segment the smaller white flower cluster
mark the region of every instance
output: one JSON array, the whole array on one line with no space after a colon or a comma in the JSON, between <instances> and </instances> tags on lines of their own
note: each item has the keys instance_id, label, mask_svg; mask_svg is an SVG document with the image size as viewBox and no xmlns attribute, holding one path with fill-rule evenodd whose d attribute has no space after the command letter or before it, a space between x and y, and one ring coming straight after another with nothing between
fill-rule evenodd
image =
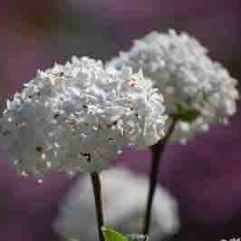
<instances>
[{"instance_id":1,"label":"smaller white flower cluster","mask_svg":"<svg viewBox=\"0 0 241 241\"><path fill-rule=\"evenodd\" d=\"M140 40L136 40L133 47L127 52L121 52L119 57L113 59L106 65L120 69L125 66L131 66L136 71L142 69L144 76L153 80L154 84L164 96L168 114L173 115L179 114L180 105L184 111L186 109L200 114L192 121L180 121L174 134L175 139L182 139L192 135L192 133L198 130L207 130L210 123L214 121L220 121L227 124L227 118L235 113L236 109L236 101L238 97L238 92L236 88L237 81L230 76L227 70L222 67L221 64L212 61L207 55L207 51L197 40L185 33L178 34L172 30L167 33L152 32Z\"/></svg>"},{"instance_id":2,"label":"smaller white flower cluster","mask_svg":"<svg viewBox=\"0 0 241 241\"><path fill-rule=\"evenodd\" d=\"M148 177L137 175L126 169L116 168L114 169L106 170L101 173L101 179L103 186L103 207L106 225L110 224L126 233L140 232L144 210L146 203L146 193L148 189ZM89 176L79 178L72 188L66 195L62 202L60 202L60 211L55 221L54 226L55 231L68 240L80 240L84 236L86 241L93 241L97 239L97 230L95 229L96 217L94 203L94 198L92 192L91 181ZM153 204L153 213L151 229L151 240L159 240L167 235L177 232L179 225L178 206L176 201L168 191L162 187L158 185Z\"/></svg>"},{"instance_id":3,"label":"smaller white flower cluster","mask_svg":"<svg viewBox=\"0 0 241 241\"><path fill-rule=\"evenodd\" d=\"M65 65L56 65L44 72L40 71L34 79L26 84L22 92L15 95L12 101L7 101L7 107L0 121L0 143L4 144L9 153L10 157L14 162L21 173L26 175L31 174L42 176L49 170L63 170L73 174L78 171L92 172L102 170L108 162L116 158L125 146L134 146L140 149L153 144L162 137L165 121L163 99L152 86L152 82L144 77L141 72L133 74L131 68L125 68L121 71L105 70L102 63L86 57L79 59L73 57L72 62Z\"/></svg>"},{"instance_id":4,"label":"smaller white flower cluster","mask_svg":"<svg viewBox=\"0 0 241 241\"><path fill-rule=\"evenodd\" d=\"M241 239L239 238L232 238L228 240L224 239L220 240L221 241L240 241Z\"/></svg>"}]
</instances>

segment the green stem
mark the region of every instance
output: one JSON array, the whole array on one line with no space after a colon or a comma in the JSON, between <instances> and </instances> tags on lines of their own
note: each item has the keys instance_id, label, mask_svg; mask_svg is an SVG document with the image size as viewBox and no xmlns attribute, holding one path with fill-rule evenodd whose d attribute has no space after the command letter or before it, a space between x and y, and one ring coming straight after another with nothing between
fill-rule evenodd
<instances>
[{"instance_id":1,"label":"green stem","mask_svg":"<svg viewBox=\"0 0 241 241\"><path fill-rule=\"evenodd\" d=\"M91 173L91 178L93 190L95 201L96 210L97 222L98 231L99 237L99 241L105 241L104 236L102 232L102 228L104 225L104 220L102 204L101 191L101 183L99 174L96 172Z\"/></svg>"},{"instance_id":2,"label":"green stem","mask_svg":"<svg viewBox=\"0 0 241 241\"><path fill-rule=\"evenodd\" d=\"M151 221L151 213L153 201L154 196L157 184L159 170L160 160L165 150L166 145L174 129L177 122L177 118L173 118L172 122L164 138L162 139L157 143L155 145L151 146L152 158L152 163L150 176L149 183L149 189L147 202L146 211L144 219L144 223L143 232L144 236L149 234L150 225Z\"/></svg>"}]
</instances>

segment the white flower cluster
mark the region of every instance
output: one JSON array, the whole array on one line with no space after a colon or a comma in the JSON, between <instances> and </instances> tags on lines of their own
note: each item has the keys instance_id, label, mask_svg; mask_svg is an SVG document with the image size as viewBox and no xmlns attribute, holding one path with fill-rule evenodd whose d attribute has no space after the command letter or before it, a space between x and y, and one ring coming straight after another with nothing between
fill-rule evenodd
<instances>
[{"instance_id":1,"label":"white flower cluster","mask_svg":"<svg viewBox=\"0 0 241 241\"><path fill-rule=\"evenodd\" d=\"M101 173L101 179L103 186L102 192L103 196L103 207L106 224L110 224L125 233L140 232L142 225L142 221L146 204L146 195L148 188L148 177L137 175L126 169L116 168L114 169L106 170ZM97 238L95 207L90 178L87 176L80 178L66 195L64 199L60 204L60 211L54 224L54 229L60 234L68 240L80 240L84 236L86 241L95 241ZM178 230L179 226L178 207L176 201L168 191L162 187L158 185L153 204L153 212L152 223L150 232L151 240L159 240L169 234L173 234Z\"/></svg>"},{"instance_id":2,"label":"white flower cluster","mask_svg":"<svg viewBox=\"0 0 241 241\"><path fill-rule=\"evenodd\" d=\"M7 149L10 156L21 173L42 176L49 170L63 170L73 174L78 171L92 172L102 170L108 162L116 158L123 148L129 145L141 148L154 144L163 136L163 131L166 118L164 114L163 98L152 86L152 82L144 77L141 72L133 74L131 68L125 68L121 71L105 70L102 63L86 57L78 59L74 57L71 62L64 65L56 65L44 72L39 71L37 75L33 80L26 84L22 92L15 94L13 100L7 102L7 107L0 121L0 142Z\"/></svg>"},{"instance_id":3,"label":"white flower cluster","mask_svg":"<svg viewBox=\"0 0 241 241\"><path fill-rule=\"evenodd\" d=\"M199 113L199 117L191 123L185 122L180 122L177 126L176 132L174 136L179 139L188 136L198 130L207 130L209 123L217 120L227 124L227 118L235 113L236 109L236 104L235 102L238 97L238 92L236 88L237 81L230 76L227 70L222 67L221 64L212 61L207 55L207 51L197 40L185 33L178 34L172 30L167 33L152 32L140 40L136 40L133 47L127 52L121 52L119 57L113 59L106 65L120 69L124 66L131 66L134 71L143 70L144 76L153 80L154 84L161 92L164 96L168 114L173 115L177 114L179 106Z\"/></svg>"},{"instance_id":4,"label":"white flower cluster","mask_svg":"<svg viewBox=\"0 0 241 241\"><path fill-rule=\"evenodd\" d=\"M221 241L240 241L241 239L239 238L232 238L228 240L224 239L219 240Z\"/></svg>"}]
</instances>

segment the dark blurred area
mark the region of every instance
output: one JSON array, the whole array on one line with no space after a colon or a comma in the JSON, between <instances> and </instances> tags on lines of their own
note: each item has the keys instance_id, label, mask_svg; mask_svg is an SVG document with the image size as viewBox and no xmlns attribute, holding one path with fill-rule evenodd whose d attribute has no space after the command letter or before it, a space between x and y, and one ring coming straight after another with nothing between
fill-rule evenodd
<instances>
[{"instance_id":1,"label":"dark blurred area","mask_svg":"<svg viewBox=\"0 0 241 241\"><path fill-rule=\"evenodd\" d=\"M104 60L108 60L120 50L126 50L131 44L133 39L139 38L153 30L166 31L170 28L188 32L200 40L202 44L208 48L213 59L220 61L228 68L232 76L240 80L241 70L241 0L209 0L195 1L187 0L181 1L175 0L51 0L31 1L27 0L0 0L0 110L4 109L6 99L21 89L22 85L34 77L37 70L51 67L55 62L63 63L73 55L80 56L86 55ZM238 105L238 112L232 119L228 127L214 126L209 133L198 137L184 147L177 144L170 144L161 167L160 182L169 189L179 202L181 223L181 230L173 239L180 241L195 241L228 239L234 237L241 237L241 113ZM74 181L61 174L51 174L41 186L33 179L24 179L16 176L14 168L7 163L7 155L2 153L0 165L0 241L53 241L59 239L50 226L57 214L57 203ZM126 153L121 159L119 163L139 172L148 172L148 153Z\"/></svg>"}]
</instances>

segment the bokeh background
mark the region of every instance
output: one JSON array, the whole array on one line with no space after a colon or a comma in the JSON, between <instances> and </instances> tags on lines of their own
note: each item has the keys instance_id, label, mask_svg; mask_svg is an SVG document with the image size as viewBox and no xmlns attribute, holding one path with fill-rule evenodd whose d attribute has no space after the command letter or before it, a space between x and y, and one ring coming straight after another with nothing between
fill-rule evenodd
<instances>
[{"instance_id":1,"label":"bokeh background","mask_svg":"<svg viewBox=\"0 0 241 241\"><path fill-rule=\"evenodd\" d=\"M23 83L33 78L37 69L44 69L51 66L56 62L63 63L73 55L79 56L86 55L104 60L108 60L120 50L127 50L134 39L139 38L153 30L166 31L170 28L188 32L200 40L209 50L210 56L224 64L230 71L232 76L240 80L241 74L241 0L182 0L43 0L39 1L23 0L0 0L0 110L4 109L6 99L22 87ZM198 136L185 147L175 143L169 145L161 164L160 181L178 201L181 224L180 231L170 240L187 241L219 240L223 238L241 237L241 108L238 104L238 112L232 119L229 127L213 126L207 134ZM6 153L0 153L0 241L50 241L59 240L58 236L51 227L58 211L58 203L75 181L61 174L54 173L48 176L42 185L38 184L36 180L30 178L24 179L17 176L13 167L9 165ZM150 154L146 152L128 152L124 154L116 165L124 166L140 173L148 174Z\"/></svg>"}]
</instances>

